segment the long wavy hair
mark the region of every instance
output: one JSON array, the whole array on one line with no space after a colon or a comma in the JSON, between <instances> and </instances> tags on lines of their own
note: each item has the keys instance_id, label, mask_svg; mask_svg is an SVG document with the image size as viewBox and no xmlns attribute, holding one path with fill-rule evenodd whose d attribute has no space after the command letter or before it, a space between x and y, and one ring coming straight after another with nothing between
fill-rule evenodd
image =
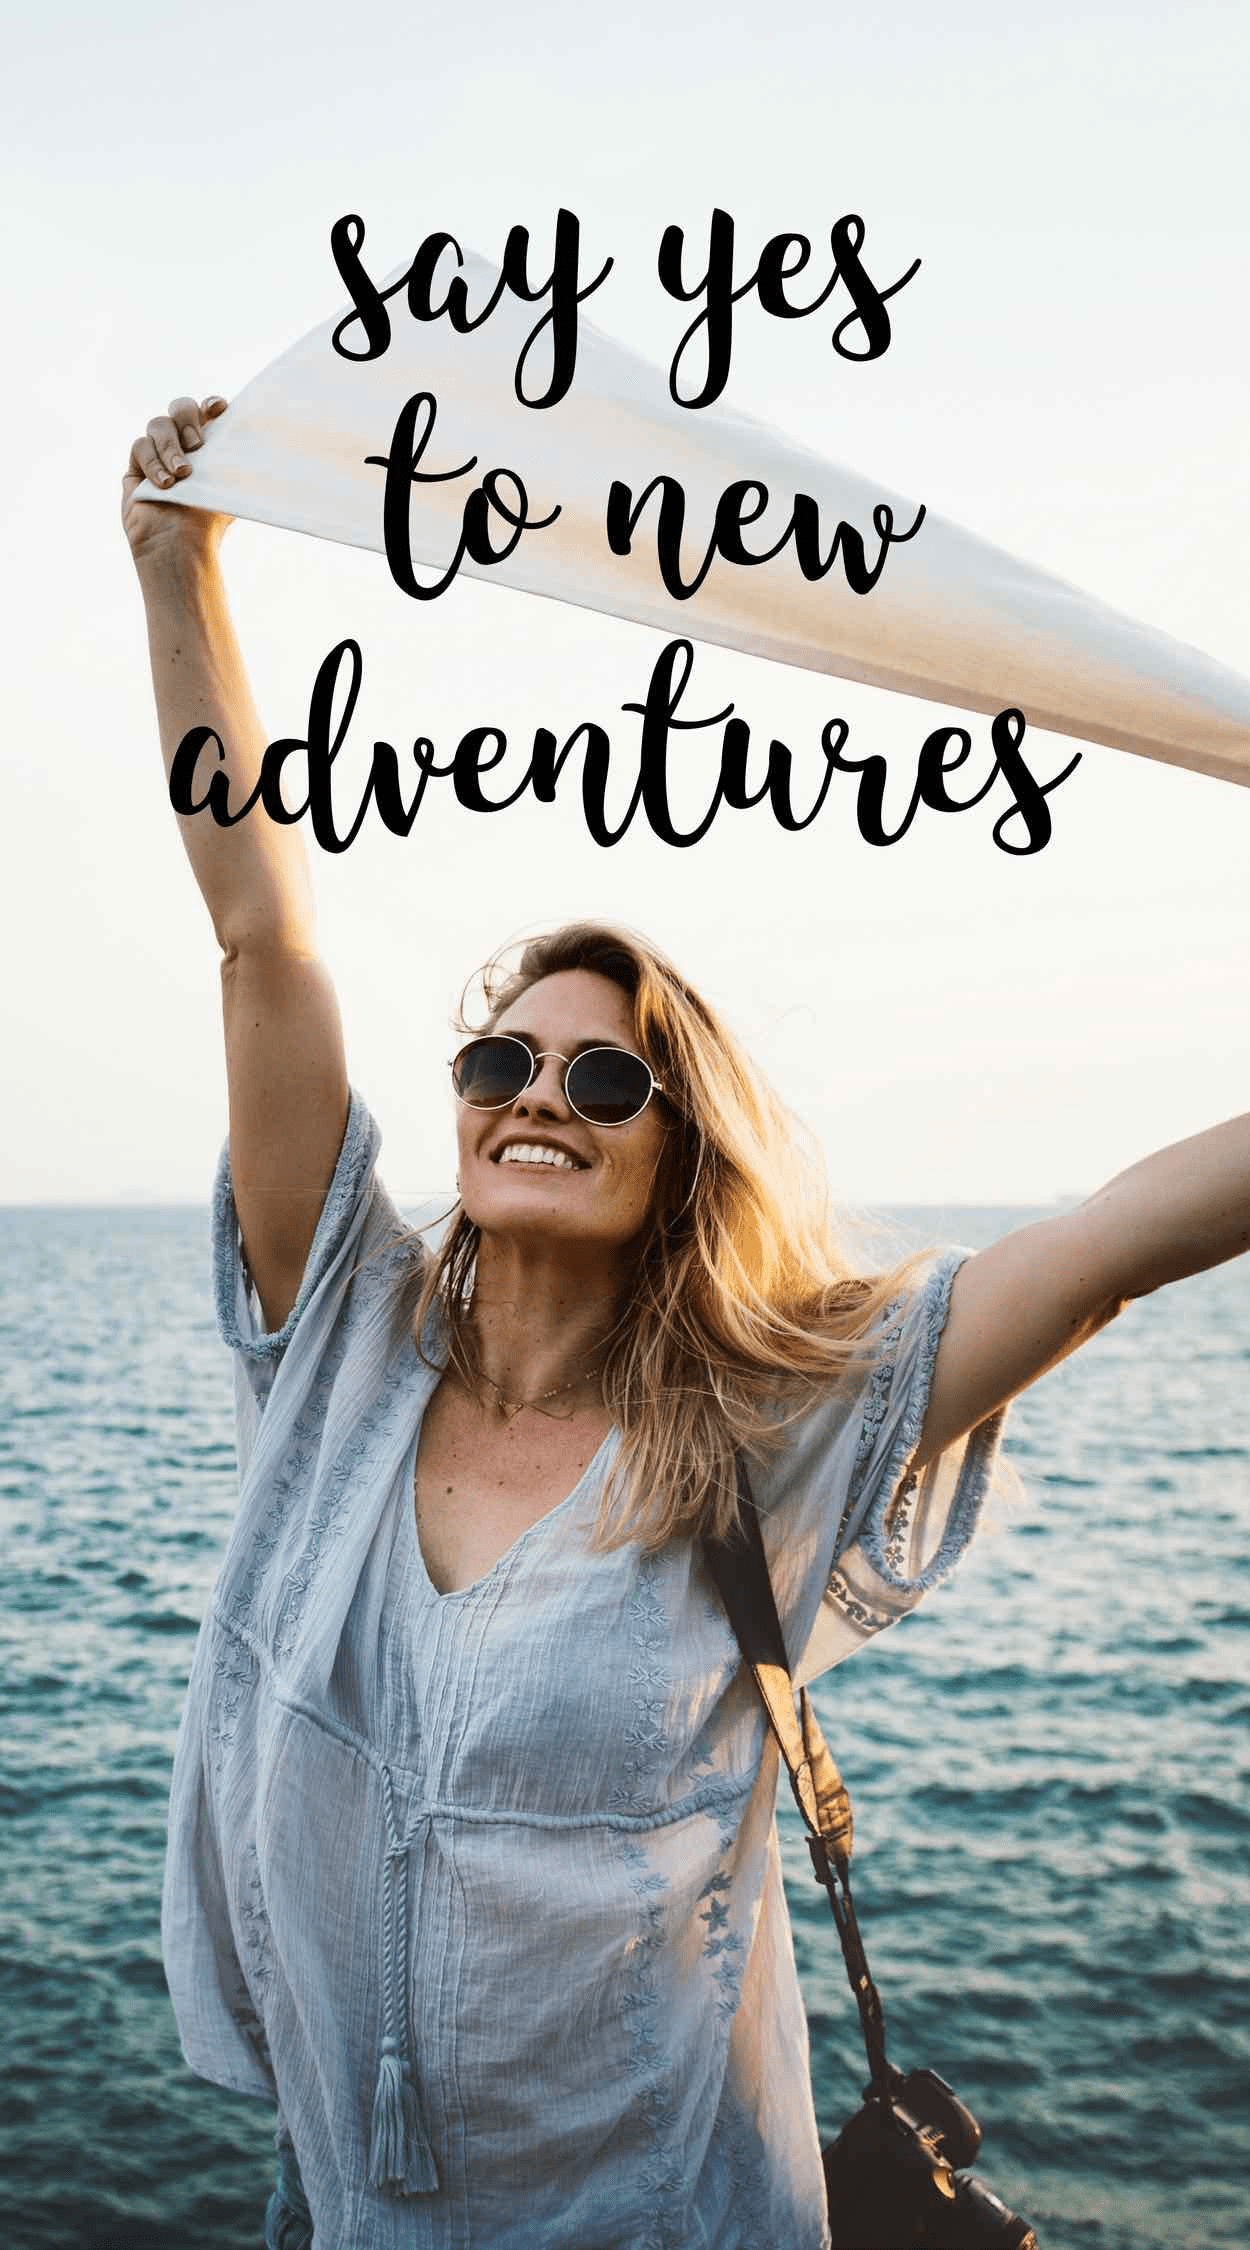
<instances>
[{"instance_id":1,"label":"long wavy hair","mask_svg":"<svg viewBox=\"0 0 1250 2250\"><path fill-rule=\"evenodd\" d=\"M601 1551L633 1540L653 1551L675 1537L722 1534L736 1512L735 1450L763 1454L830 1383L872 1364L870 1333L884 1308L913 1282L923 1251L873 1274L854 1271L834 1222L820 1153L725 1023L653 944L626 928L583 920L499 953L469 981L455 1023L466 1034L486 1030L532 985L561 970L589 970L615 983L632 1002L635 1045L664 1088L670 1122L655 1183L650 1228L641 1244L630 1301L609 1340L601 1388L622 1434L591 1543ZM440 1247L428 1261L414 1321L419 1339L433 1304L440 1304L454 1365L471 1382L470 1323L480 1232L457 1202ZM477 987L484 1011L474 1022L468 998Z\"/></svg>"}]
</instances>

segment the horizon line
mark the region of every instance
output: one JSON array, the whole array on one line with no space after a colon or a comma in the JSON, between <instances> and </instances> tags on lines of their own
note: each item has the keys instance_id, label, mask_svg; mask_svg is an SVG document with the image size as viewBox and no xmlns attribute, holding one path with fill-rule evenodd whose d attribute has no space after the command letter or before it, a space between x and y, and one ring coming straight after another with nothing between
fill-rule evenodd
<instances>
[{"instance_id":1,"label":"horizon line","mask_svg":"<svg viewBox=\"0 0 1250 2250\"><path fill-rule=\"evenodd\" d=\"M920 1209L1058 1209L1074 1207L1087 1199L1082 1194L1070 1193L1035 1196L972 1197L928 1194L923 1196L883 1196L851 1195L833 1198L835 1211L840 1208L852 1216L861 1210ZM123 1193L109 1198L31 1198L14 1201L0 1200L0 1211L147 1211L186 1210L211 1211L211 1198L178 1196L157 1199ZM427 1203L437 1191L399 1193L388 1187L392 1200L401 1208Z\"/></svg>"}]
</instances>

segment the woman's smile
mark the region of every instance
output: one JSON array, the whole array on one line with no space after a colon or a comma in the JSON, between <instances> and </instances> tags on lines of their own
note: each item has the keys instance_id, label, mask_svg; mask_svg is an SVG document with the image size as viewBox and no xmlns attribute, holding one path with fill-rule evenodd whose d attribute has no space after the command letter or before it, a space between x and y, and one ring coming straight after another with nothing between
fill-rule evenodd
<instances>
[{"instance_id":1,"label":"woman's smile","mask_svg":"<svg viewBox=\"0 0 1250 2250\"><path fill-rule=\"evenodd\" d=\"M577 1171L589 1169L588 1163L557 1143L531 1139L509 1139L490 1160L497 1164L505 1164L528 1170L552 1170Z\"/></svg>"}]
</instances>

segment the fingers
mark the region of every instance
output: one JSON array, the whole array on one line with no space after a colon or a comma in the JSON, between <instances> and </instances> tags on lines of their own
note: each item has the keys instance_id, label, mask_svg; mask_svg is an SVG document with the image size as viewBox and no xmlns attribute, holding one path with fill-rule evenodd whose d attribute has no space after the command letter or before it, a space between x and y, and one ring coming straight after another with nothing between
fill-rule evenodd
<instances>
[{"instance_id":1,"label":"fingers","mask_svg":"<svg viewBox=\"0 0 1250 2250\"><path fill-rule=\"evenodd\" d=\"M188 452L196 450L202 445L201 424L201 409L195 400L189 397L179 397L169 403L168 418L174 425L183 448Z\"/></svg>"},{"instance_id":2,"label":"fingers","mask_svg":"<svg viewBox=\"0 0 1250 2250\"><path fill-rule=\"evenodd\" d=\"M176 480L176 472L167 467L154 439L149 433L134 440L131 452L128 473L147 479L161 489L169 489ZM149 431L160 426L158 422L149 426ZM181 461L184 457L179 453L176 457Z\"/></svg>"},{"instance_id":3,"label":"fingers","mask_svg":"<svg viewBox=\"0 0 1250 2250\"><path fill-rule=\"evenodd\" d=\"M146 478L160 489L167 489L190 474L192 465L186 456L203 446L203 426L225 411L227 400L213 393L200 403L188 395L171 400L167 413L150 420L145 433L134 441L123 485L124 500L128 500L140 480Z\"/></svg>"},{"instance_id":4,"label":"fingers","mask_svg":"<svg viewBox=\"0 0 1250 2250\"><path fill-rule=\"evenodd\" d=\"M172 417L167 415L154 417L147 427L147 436L155 452L157 461L167 473L164 477L157 477L155 481L167 485L190 471L190 465L183 450L179 431Z\"/></svg>"},{"instance_id":5,"label":"fingers","mask_svg":"<svg viewBox=\"0 0 1250 2250\"><path fill-rule=\"evenodd\" d=\"M176 425L184 450L195 451L202 442L202 424L214 419L224 411L227 402L217 394L212 394L199 405L193 397L183 396L170 402L168 416Z\"/></svg>"}]
</instances>

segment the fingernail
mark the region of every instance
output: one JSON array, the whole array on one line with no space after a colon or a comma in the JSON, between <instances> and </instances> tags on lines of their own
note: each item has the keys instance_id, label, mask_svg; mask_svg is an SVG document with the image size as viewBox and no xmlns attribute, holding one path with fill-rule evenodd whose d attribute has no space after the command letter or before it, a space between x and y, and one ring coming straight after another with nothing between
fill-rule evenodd
<instances>
[{"instance_id":1,"label":"fingernail","mask_svg":"<svg viewBox=\"0 0 1250 2250\"><path fill-rule=\"evenodd\" d=\"M183 455L174 453L171 457L171 467L176 472L181 469L190 467Z\"/></svg>"},{"instance_id":2,"label":"fingernail","mask_svg":"<svg viewBox=\"0 0 1250 2250\"><path fill-rule=\"evenodd\" d=\"M158 486L164 486L169 484L173 481L169 474L162 468L154 473L154 480Z\"/></svg>"},{"instance_id":3,"label":"fingernail","mask_svg":"<svg viewBox=\"0 0 1250 2250\"><path fill-rule=\"evenodd\" d=\"M194 427L190 426L182 432L182 443L189 450L198 449L202 444L202 439L198 431Z\"/></svg>"},{"instance_id":4,"label":"fingernail","mask_svg":"<svg viewBox=\"0 0 1250 2250\"><path fill-rule=\"evenodd\" d=\"M212 394L205 401L205 410L215 407L224 405L226 403L223 397L219 394Z\"/></svg>"}]
</instances>

